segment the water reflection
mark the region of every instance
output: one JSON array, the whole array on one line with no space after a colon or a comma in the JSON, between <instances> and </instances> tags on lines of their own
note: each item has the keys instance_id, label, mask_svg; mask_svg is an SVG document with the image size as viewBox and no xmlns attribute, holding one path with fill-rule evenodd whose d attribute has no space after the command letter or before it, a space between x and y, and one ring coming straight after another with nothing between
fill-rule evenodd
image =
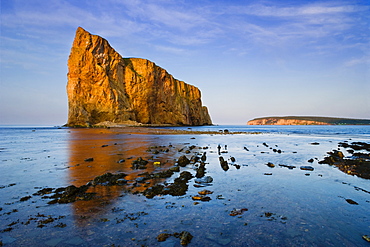
<instances>
[{"instance_id":1,"label":"water reflection","mask_svg":"<svg viewBox=\"0 0 370 247\"><path fill-rule=\"evenodd\" d=\"M115 199L124 194L126 190L135 191L142 191L154 183L159 181L154 180L141 184L136 183L135 181L139 174L146 172L150 173L166 169L175 163L174 158L177 152L177 147L172 146L167 152L154 153L147 149L151 147L170 143L166 136L161 136L151 135L142 130L139 134L131 134L115 129L71 129L69 135L69 161L70 167L68 175L69 183L78 186L82 186L95 178L108 172L113 173L122 172L128 175L124 178L130 182L125 186L102 186L100 185L89 188L88 192L96 193L96 199L88 201L79 201L72 204L74 214L80 225L84 223L86 218L91 217L95 218L106 212L106 205L111 204ZM140 157L149 161L145 169L132 169L132 161ZM160 166L154 164L154 162L160 162ZM93 161L86 160L91 158L93 158Z\"/></svg>"}]
</instances>

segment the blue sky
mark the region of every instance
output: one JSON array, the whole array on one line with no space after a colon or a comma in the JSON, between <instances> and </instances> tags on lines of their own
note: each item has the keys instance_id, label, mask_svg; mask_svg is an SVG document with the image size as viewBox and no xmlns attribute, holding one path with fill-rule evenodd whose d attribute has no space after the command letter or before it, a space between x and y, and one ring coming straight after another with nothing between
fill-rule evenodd
<instances>
[{"instance_id":1,"label":"blue sky","mask_svg":"<svg viewBox=\"0 0 370 247\"><path fill-rule=\"evenodd\" d=\"M0 124L59 125L66 123L68 110L66 90L67 76L67 62L76 29L80 26L92 33L104 37L124 57L137 57L149 59L165 69L176 78L201 88L203 102L209 109L213 122L217 124L244 124L254 117L300 115L370 118L370 1L294 1L286 0L260 1L180 0L176 1L162 0L107 0L103 1L87 0L72 1L62 0L1 0L0 70Z\"/></svg>"}]
</instances>

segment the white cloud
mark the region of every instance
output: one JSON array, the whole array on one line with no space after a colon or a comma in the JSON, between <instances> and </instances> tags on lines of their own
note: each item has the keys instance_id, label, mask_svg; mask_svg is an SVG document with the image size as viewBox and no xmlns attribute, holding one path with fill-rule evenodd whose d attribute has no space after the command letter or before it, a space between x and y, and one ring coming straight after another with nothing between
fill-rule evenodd
<instances>
[{"instance_id":1,"label":"white cloud","mask_svg":"<svg viewBox=\"0 0 370 247\"><path fill-rule=\"evenodd\" d=\"M229 8L230 11L239 14L243 14L255 16L280 17L292 17L313 16L327 14L335 14L352 13L364 11L369 10L370 7L366 6L344 5L337 4L333 3L332 5L321 3L298 5L299 3L295 6L285 7L281 7L277 5L267 4L255 4L244 6L234 6Z\"/></svg>"},{"instance_id":2,"label":"white cloud","mask_svg":"<svg viewBox=\"0 0 370 247\"><path fill-rule=\"evenodd\" d=\"M357 65L366 64L369 66L370 66L370 56L365 56L358 58L354 58L346 62L345 62L344 66L347 67L352 67Z\"/></svg>"}]
</instances>

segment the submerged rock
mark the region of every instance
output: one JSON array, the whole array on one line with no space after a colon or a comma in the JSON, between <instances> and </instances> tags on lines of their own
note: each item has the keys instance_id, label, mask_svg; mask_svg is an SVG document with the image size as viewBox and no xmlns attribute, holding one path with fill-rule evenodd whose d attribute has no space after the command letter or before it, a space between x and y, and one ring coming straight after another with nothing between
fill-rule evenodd
<instances>
[{"instance_id":1,"label":"submerged rock","mask_svg":"<svg viewBox=\"0 0 370 247\"><path fill-rule=\"evenodd\" d=\"M180 244L184 246L188 245L191 241L193 237L190 233L186 231L181 231L183 232L179 233L176 232L172 234L167 233L163 233L159 234L156 238L157 238L158 242L162 242L166 241L169 237L173 236L180 239Z\"/></svg>"},{"instance_id":2,"label":"submerged rock","mask_svg":"<svg viewBox=\"0 0 370 247\"><path fill-rule=\"evenodd\" d=\"M94 197L95 193L88 193L86 192L89 187L88 185L84 185L79 187L73 186L75 185L71 185L65 188L59 188L55 190L55 194L49 197L49 198L53 198L54 200L48 202L48 204L63 203L61 204L74 202L80 200L90 200Z\"/></svg>"},{"instance_id":3,"label":"submerged rock","mask_svg":"<svg viewBox=\"0 0 370 247\"><path fill-rule=\"evenodd\" d=\"M96 185L114 185L123 184L128 183L126 182L128 181L123 179L128 175L124 173L113 174L111 173L106 173L102 175L94 178L94 179L91 183L91 185L95 186Z\"/></svg>"},{"instance_id":4,"label":"submerged rock","mask_svg":"<svg viewBox=\"0 0 370 247\"><path fill-rule=\"evenodd\" d=\"M295 166L287 165L279 164L279 166L288 168L289 169L293 169L297 167Z\"/></svg>"},{"instance_id":5,"label":"submerged rock","mask_svg":"<svg viewBox=\"0 0 370 247\"><path fill-rule=\"evenodd\" d=\"M247 208L244 208L240 209L235 209L230 212L229 215L232 216L234 216L241 215L245 212L249 210Z\"/></svg>"},{"instance_id":6,"label":"submerged rock","mask_svg":"<svg viewBox=\"0 0 370 247\"><path fill-rule=\"evenodd\" d=\"M168 238L172 235L167 233L166 233L162 233L158 235L157 238L158 242L163 242L167 240L167 238Z\"/></svg>"},{"instance_id":7,"label":"submerged rock","mask_svg":"<svg viewBox=\"0 0 370 247\"><path fill-rule=\"evenodd\" d=\"M180 233L180 244L184 246L189 244L191 241L193 237L189 232L185 231L184 231Z\"/></svg>"},{"instance_id":8,"label":"submerged rock","mask_svg":"<svg viewBox=\"0 0 370 247\"><path fill-rule=\"evenodd\" d=\"M155 185L150 187L143 192L144 195L148 198L153 198L154 196L161 195L165 195L180 196L185 195L187 190L188 190L188 186L187 182L194 176L189 173L191 172L185 171L181 173L180 172L180 176L174 180L174 183L171 183L165 186L160 184Z\"/></svg>"},{"instance_id":9,"label":"submerged rock","mask_svg":"<svg viewBox=\"0 0 370 247\"><path fill-rule=\"evenodd\" d=\"M198 178L194 180L196 182L194 183L203 184L211 183L213 182L213 178L210 176L206 176L202 178Z\"/></svg>"},{"instance_id":10,"label":"submerged rock","mask_svg":"<svg viewBox=\"0 0 370 247\"><path fill-rule=\"evenodd\" d=\"M148 161L144 160L141 157L139 158L138 159L133 161L132 164L131 168L134 169L146 169L146 165L148 164Z\"/></svg>"}]
</instances>

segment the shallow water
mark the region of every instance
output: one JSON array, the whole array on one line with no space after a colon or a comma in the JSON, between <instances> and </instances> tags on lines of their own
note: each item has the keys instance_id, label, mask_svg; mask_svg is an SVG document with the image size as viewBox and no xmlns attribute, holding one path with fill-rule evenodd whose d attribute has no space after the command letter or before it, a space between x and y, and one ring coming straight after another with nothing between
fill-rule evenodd
<instances>
[{"instance_id":1,"label":"shallow water","mask_svg":"<svg viewBox=\"0 0 370 247\"><path fill-rule=\"evenodd\" d=\"M370 234L370 181L343 173L334 167L318 164L329 150L338 149L338 142L370 141L369 127L360 126L335 128L310 126L300 126L274 127L214 126L201 128L259 131L263 134L219 135L162 135L130 134L114 129L5 128L0 129L2 138L0 142L0 170L2 174L0 184L0 239L5 246L134 246L181 246L179 238L171 237L164 242L158 242L156 238L162 232L173 233L187 231L194 237L188 246L363 246L368 244L361 236ZM204 188L197 188L193 178L189 182L189 188L185 196L159 196L149 199L139 193L155 183L173 182L179 172L168 179L150 180L127 192L140 173L163 171L174 165L176 160L184 154L189 158L196 152L207 153L206 175L213 178L212 184ZM128 174L129 186L97 186L90 189L97 194L97 199L64 204L47 205L48 200L32 194L43 188L56 188L71 185L80 186L107 172ZM211 200L195 202L192 197L205 188L212 191ZM133 170L130 163L139 157L150 161L145 170ZM222 156L226 160L235 157L235 162L228 160L230 168L225 172L219 164L218 144L222 146ZM163 146L169 151L153 154L153 146ZM232 210L249 209L236 216L230 216ZM192 164L180 169L195 174ZM313 171L300 170L300 166L313 166ZM189 155L185 153L193 145L197 146ZM346 198L355 201L358 205L347 203ZM30 200L20 201L24 196L31 196ZM269 148L281 149L281 153L274 152ZM274 169L267 166L268 162L275 164ZM289 169L278 164L297 167ZM93 162L86 162L86 158L94 158ZM158 161L162 162L160 166L153 165ZM345 149L339 148L347 156ZM313 157L314 163L308 162ZM312 145L315 141L320 145ZM123 163L116 162L125 159Z\"/></svg>"}]
</instances>

